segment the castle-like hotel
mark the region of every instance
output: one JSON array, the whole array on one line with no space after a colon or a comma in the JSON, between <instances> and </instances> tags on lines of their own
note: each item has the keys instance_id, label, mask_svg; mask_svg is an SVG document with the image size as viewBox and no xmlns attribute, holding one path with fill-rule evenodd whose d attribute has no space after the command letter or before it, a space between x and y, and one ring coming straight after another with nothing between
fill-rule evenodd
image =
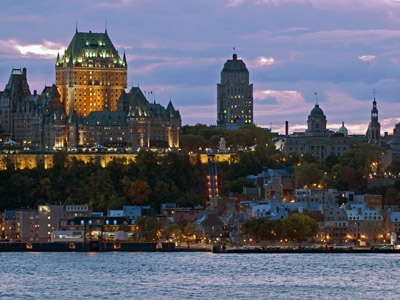
<instances>
[{"instance_id":1,"label":"castle-like hotel","mask_svg":"<svg viewBox=\"0 0 400 300\"><path fill-rule=\"evenodd\" d=\"M76 31L74 37L61 57L57 55L56 66L56 85L46 86L40 94L35 91L31 93L28 82L26 69L13 69L4 91L0 92L0 124L3 141L15 142L34 150L50 151L59 150L71 150L80 147L90 148L95 147L174 148L179 148L179 132L181 125L181 117L170 101L166 108L155 102L150 103L138 87L133 87L127 93L127 64L125 54L121 58L107 34L107 30L103 33L84 33Z\"/></svg>"},{"instance_id":2,"label":"castle-like hotel","mask_svg":"<svg viewBox=\"0 0 400 300\"><path fill-rule=\"evenodd\" d=\"M5 145L14 143L35 151L51 152L57 150L70 151L90 149L99 150L112 148L117 149L131 149L129 152L144 148L170 149L179 148L179 137L181 125L181 116L170 101L166 108L155 102L150 103L139 87L132 87L127 93L127 63L125 54L121 57L108 36L106 29L104 33L80 32L77 29L68 47L62 55L58 54L55 64L56 76L56 85L46 86L40 94L35 91L31 93L28 82L26 69L13 69L4 91L0 91L0 137ZM372 104L371 117L365 137L349 136L344 123L338 131L328 130L326 116L317 102L308 117L306 131L289 134L289 127L287 121L285 134L279 137L281 150L286 153L311 154L321 162L332 154L341 157L350 147L351 138L356 138L369 143L382 145L391 150L392 160L400 156L400 122L396 127L392 136L387 135L381 136L381 128L378 119L377 103L374 97ZM221 72L221 81L217 85L217 126L222 129L234 130L246 124L253 124L253 84L250 83L248 70L245 63L234 53L231 59L227 60Z\"/></svg>"}]
</instances>

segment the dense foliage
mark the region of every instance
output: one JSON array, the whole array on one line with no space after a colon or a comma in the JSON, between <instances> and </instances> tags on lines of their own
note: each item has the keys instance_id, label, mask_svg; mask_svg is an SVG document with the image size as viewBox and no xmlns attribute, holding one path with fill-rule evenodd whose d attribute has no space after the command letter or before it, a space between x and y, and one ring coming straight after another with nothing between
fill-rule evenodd
<instances>
[{"instance_id":1,"label":"dense foliage","mask_svg":"<svg viewBox=\"0 0 400 300\"><path fill-rule=\"evenodd\" d=\"M175 202L179 206L193 206L199 204L203 205L206 198L206 177L207 167L200 162L199 158L190 158L187 154L170 153L163 155L158 155L150 151L141 151L135 161L114 160L104 168L94 162L85 163L77 159L67 160L65 153L59 152L54 156L54 167L50 169L36 168L38 169L16 171L12 165L8 166L7 171L0 171L0 210L24 207L35 207L40 203L69 204L88 204L93 211L101 211L105 212L109 209L121 209L123 205L150 205L157 210L162 203Z\"/></svg>"},{"instance_id":2,"label":"dense foliage","mask_svg":"<svg viewBox=\"0 0 400 300\"><path fill-rule=\"evenodd\" d=\"M252 187L255 183L246 179L247 175L257 175L267 168L275 169L287 168L293 176L295 188L306 187L334 188L341 191L351 190L361 194L366 193L383 194L385 204L400 204L400 183L379 188L367 189L367 180L371 173L381 173L385 171L392 174L400 174L400 160L394 161L385 169L379 165L379 159L384 150L379 147L365 143L353 141L350 149L340 159L331 153L324 162L318 162L316 157L307 154L300 157L294 153L284 154L276 148L268 132L253 125L245 126L235 131L222 131L216 127L199 124L195 126L184 126L181 138L183 152L160 155L150 151L140 151L135 161L126 161L122 159L116 159L103 168L94 161L87 163L76 159L68 160L65 153L57 152L54 158L54 166L51 170L43 168L16 170L11 161L3 161L7 171L0 171L0 210L27 207L33 208L42 203L67 204L89 204L91 210L105 212L109 209L120 209L124 205L151 205L157 212L162 203L173 202L179 207L192 207L198 204L204 205L207 200L207 186L206 182L207 168L196 154L200 148L211 147L215 150L222 135L233 150L229 161L217 163L220 195L228 195L232 193L242 193L244 187Z\"/></svg>"},{"instance_id":3,"label":"dense foliage","mask_svg":"<svg viewBox=\"0 0 400 300\"><path fill-rule=\"evenodd\" d=\"M271 220L268 218L254 218L250 219L243 224L244 234L252 238L258 242L264 240L279 240L283 239L303 241L313 237L317 232L317 223L314 218L305 214L301 214L295 213L283 219L275 220Z\"/></svg>"}]
</instances>

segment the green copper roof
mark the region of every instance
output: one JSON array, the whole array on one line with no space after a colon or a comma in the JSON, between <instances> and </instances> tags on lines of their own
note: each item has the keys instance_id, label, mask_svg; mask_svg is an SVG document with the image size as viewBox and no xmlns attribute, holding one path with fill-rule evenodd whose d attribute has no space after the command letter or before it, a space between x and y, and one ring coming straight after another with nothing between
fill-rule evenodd
<instances>
[{"instance_id":1,"label":"green copper roof","mask_svg":"<svg viewBox=\"0 0 400 300\"><path fill-rule=\"evenodd\" d=\"M126 66L126 60L122 60L110 39L107 32L103 33L81 32L76 31L74 36L64 54L62 58L57 57L57 66L64 63L73 64L80 63L88 59L94 58L98 58L112 61L115 64L119 64L122 66Z\"/></svg>"}]
</instances>

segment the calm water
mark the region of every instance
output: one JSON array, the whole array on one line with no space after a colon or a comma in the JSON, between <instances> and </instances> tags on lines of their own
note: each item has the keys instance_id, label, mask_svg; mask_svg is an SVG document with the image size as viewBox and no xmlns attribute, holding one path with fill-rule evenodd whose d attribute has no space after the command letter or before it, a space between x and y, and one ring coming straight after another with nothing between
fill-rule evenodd
<instances>
[{"instance_id":1,"label":"calm water","mask_svg":"<svg viewBox=\"0 0 400 300\"><path fill-rule=\"evenodd\" d=\"M0 253L1 266L0 279L0 299L399 299L400 256L395 254L221 254L199 253L120 253Z\"/></svg>"}]
</instances>

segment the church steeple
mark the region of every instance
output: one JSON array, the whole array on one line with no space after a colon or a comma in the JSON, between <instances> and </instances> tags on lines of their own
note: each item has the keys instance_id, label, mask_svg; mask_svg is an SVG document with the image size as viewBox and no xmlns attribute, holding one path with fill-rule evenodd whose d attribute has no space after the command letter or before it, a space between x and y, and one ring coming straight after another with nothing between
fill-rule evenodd
<instances>
[{"instance_id":1,"label":"church steeple","mask_svg":"<svg viewBox=\"0 0 400 300\"><path fill-rule=\"evenodd\" d=\"M371 111L371 119L368 127L367 134L368 142L371 143L375 143L380 141L380 124L378 120L378 114L377 103L375 97L376 93L374 89L374 96L373 105Z\"/></svg>"}]
</instances>

